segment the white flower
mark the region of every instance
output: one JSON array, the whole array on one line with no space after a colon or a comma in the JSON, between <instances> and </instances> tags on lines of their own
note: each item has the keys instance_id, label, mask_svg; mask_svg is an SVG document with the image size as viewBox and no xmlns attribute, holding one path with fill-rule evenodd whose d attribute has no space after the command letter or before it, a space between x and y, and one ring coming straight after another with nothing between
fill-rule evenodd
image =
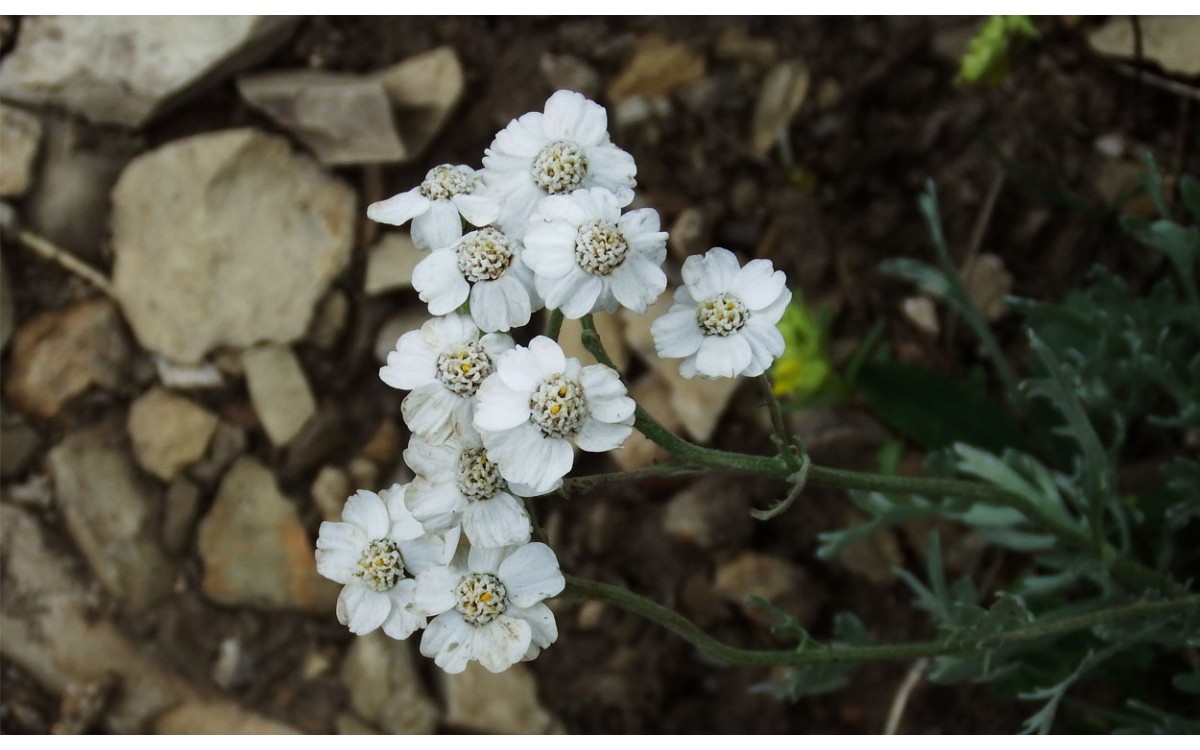
<instances>
[{"instance_id":1,"label":"white flower","mask_svg":"<svg viewBox=\"0 0 1200 750\"><path fill-rule=\"evenodd\" d=\"M414 268L412 284L433 315L444 315L454 311L469 298L471 316L482 330L491 332L508 330L527 324L533 311L541 308L541 300L536 294L532 273L521 260L522 244L494 227L486 227L463 236L455 245L435 249Z\"/></svg>"},{"instance_id":2,"label":"white flower","mask_svg":"<svg viewBox=\"0 0 1200 750\"><path fill-rule=\"evenodd\" d=\"M480 190L480 174L469 166L444 164L429 170L424 181L416 188L370 205L367 210L368 217L376 222L401 225L412 219L411 236L416 247L425 250L451 245L463 235L461 216L474 226L484 226L495 221L499 214L499 203Z\"/></svg>"},{"instance_id":3,"label":"white flower","mask_svg":"<svg viewBox=\"0 0 1200 750\"><path fill-rule=\"evenodd\" d=\"M672 308L652 324L651 331L659 357L683 357L679 370L685 378L700 375L712 378L761 375L784 352L784 341L776 326L791 298L784 272L774 270L769 260L757 259L740 268L734 253L722 248L713 248L703 256L690 256L681 268L685 285L676 290Z\"/></svg>"},{"instance_id":4,"label":"white flower","mask_svg":"<svg viewBox=\"0 0 1200 750\"><path fill-rule=\"evenodd\" d=\"M622 215L616 197L608 190L593 188L565 195L544 197L531 217L524 241L524 261L534 271L537 290L549 309L561 309L565 317L575 319L598 310L613 313L619 304L640 314L666 289L667 279L661 267L666 255L667 232L659 231L659 216L654 209L638 209Z\"/></svg>"},{"instance_id":5,"label":"white flower","mask_svg":"<svg viewBox=\"0 0 1200 750\"><path fill-rule=\"evenodd\" d=\"M528 113L513 121L499 133L485 153L483 179L489 193L501 202L499 224L510 236L521 237L538 201L545 196L568 193L580 188L600 187L612 191L620 205L628 205L633 197L636 169L632 156L612 144L607 131L607 116L604 108L575 92L559 90L547 100L544 113Z\"/></svg>"},{"instance_id":6,"label":"white flower","mask_svg":"<svg viewBox=\"0 0 1200 750\"><path fill-rule=\"evenodd\" d=\"M475 397L480 385L494 369L496 356L514 347L511 336L495 333L482 335L469 316L455 314L426 321L419 330L407 332L400 337L393 352L389 353L387 365L380 369L380 378L391 387L412 391L402 402L402 415L411 432L433 443L443 443L457 433L475 433L472 426Z\"/></svg>"},{"instance_id":7,"label":"white flower","mask_svg":"<svg viewBox=\"0 0 1200 750\"><path fill-rule=\"evenodd\" d=\"M420 648L422 655L434 658L436 664L448 673L461 673L471 659L478 661L491 672L503 671L519 661L532 659L557 639L558 633L553 614L542 601L563 592L565 582L554 553L543 543L531 543L520 546L488 549L472 546L464 561L461 553L449 566L432 568L422 572L417 579L415 599L417 610L433 618L423 636Z\"/></svg>"},{"instance_id":8,"label":"white flower","mask_svg":"<svg viewBox=\"0 0 1200 750\"><path fill-rule=\"evenodd\" d=\"M566 358L558 343L539 335L527 347L517 347L496 358L496 374L484 382L478 393L474 424L481 434L488 456L496 462L504 479L527 486L536 495L552 491L571 468L574 455L569 439L586 452L605 452L619 447L632 431L635 407L616 371L599 364L582 368L577 358Z\"/></svg>"},{"instance_id":9,"label":"white flower","mask_svg":"<svg viewBox=\"0 0 1200 750\"><path fill-rule=\"evenodd\" d=\"M364 635L380 627L391 637L402 640L426 625L426 616L413 610L414 575L433 566L444 565L453 557L459 538L458 530L454 529L445 534L428 535L405 506L405 486L395 485L379 494L361 489L349 498L343 510L343 522L325 522L321 525L317 542L316 563L320 574L344 586L337 602L337 618L355 634Z\"/></svg>"},{"instance_id":10,"label":"white flower","mask_svg":"<svg viewBox=\"0 0 1200 750\"><path fill-rule=\"evenodd\" d=\"M408 504L415 517L429 530L447 529L461 524L463 532L473 546L490 548L523 544L530 540L531 523L528 513L487 455L478 436L461 434L444 445L432 445L415 436L404 454L404 461L416 475L408 491Z\"/></svg>"}]
</instances>

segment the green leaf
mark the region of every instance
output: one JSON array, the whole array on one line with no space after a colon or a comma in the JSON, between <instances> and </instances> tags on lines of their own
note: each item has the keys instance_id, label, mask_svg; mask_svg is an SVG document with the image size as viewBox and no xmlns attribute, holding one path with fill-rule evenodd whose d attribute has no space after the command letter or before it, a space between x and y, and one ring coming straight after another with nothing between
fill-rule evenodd
<instances>
[{"instance_id":1,"label":"green leaf","mask_svg":"<svg viewBox=\"0 0 1200 750\"><path fill-rule=\"evenodd\" d=\"M885 274L911 282L923 292L938 299L945 299L949 292L951 285L945 274L941 271L923 262L907 258L892 258L880 263L879 270Z\"/></svg>"},{"instance_id":2,"label":"green leaf","mask_svg":"<svg viewBox=\"0 0 1200 750\"><path fill-rule=\"evenodd\" d=\"M1180 195L1184 204L1196 222L1200 223L1200 181L1190 175L1184 175L1181 180L1179 186Z\"/></svg>"},{"instance_id":3,"label":"green leaf","mask_svg":"<svg viewBox=\"0 0 1200 750\"><path fill-rule=\"evenodd\" d=\"M960 70L955 81L961 85L984 83L995 86L1001 84L1011 65L1013 51L1021 42L1039 36L1029 16L992 16L987 19L978 33L973 37L960 61Z\"/></svg>"},{"instance_id":4,"label":"green leaf","mask_svg":"<svg viewBox=\"0 0 1200 750\"><path fill-rule=\"evenodd\" d=\"M866 397L874 413L892 429L928 449L938 449L960 442L978 446L994 451L1023 445L1020 435L1004 413L979 390L928 368L903 363L873 363L864 365L856 385Z\"/></svg>"}]
</instances>

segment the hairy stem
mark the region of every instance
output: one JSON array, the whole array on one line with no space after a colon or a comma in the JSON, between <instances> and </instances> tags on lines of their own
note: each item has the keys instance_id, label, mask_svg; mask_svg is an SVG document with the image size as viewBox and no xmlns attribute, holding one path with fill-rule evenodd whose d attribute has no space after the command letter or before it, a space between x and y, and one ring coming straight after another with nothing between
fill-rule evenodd
<instances>
[{"instance_id":1,"label":"hairy stem","mask_svg":"<svg viewBox=\"0 0 1200 750\"><path fill-rule=\"evenodd\" d=\"M824 663L855 663L884 660L909 660L1000 647L1057 636L1110 622L1190 612L1200 609L1200 595L1190 595L1174 599L1134 602L1059 620L1022 627L980 640L963 643L933 640L869 646L806 646L800 649L778 650L757 650L732 647L711 638L686 617L653 601L620 587L567 575L563 597L596 600L614 605L650 620L672 631L708 655L729 663L753 666L797 666Z\"/></svg>"}]
</instances>

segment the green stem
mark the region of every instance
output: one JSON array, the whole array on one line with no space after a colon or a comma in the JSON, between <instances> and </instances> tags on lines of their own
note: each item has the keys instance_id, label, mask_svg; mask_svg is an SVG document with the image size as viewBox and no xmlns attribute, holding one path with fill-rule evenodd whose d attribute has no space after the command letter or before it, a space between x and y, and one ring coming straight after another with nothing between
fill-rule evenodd
<instances>
[{"instance_id":1,"label":"green stem","mask_svg":"<svg viewBox=\"0 0 1200 750\"><path fill-rule=\"evenodd\" d=\"M544 335L557 342L559 337L564 318L562 311L558 308L550 312L547 322Z\"/></svg>"},{"instance_id":2,"label":"green stem","mask_svg":"<svg viewBox=\"0 0 1200 750\"><path fill-rule=\"evenodd\" d=\"M799 459L793 451L793 443L784 418L781 407L775 396L769 377L764 373L756 378L769 411L780 457L794 470L799 470L801 463Z\"/></svg>"},{"instance_id":3,"label":"green stem","mask_svg":"<svg viewBox=\"0 0 1200 750\"><path fill-rule=\"evenodd\" d=\"M995 486L967 480L870 474L832 468L811 464L806 480L812 484L840 489L934 497L950 496L1012 507L1023 513L1032 523L1053 534L1070 547L1103 561L1122 580L1139 587L1150 587L1164 592L1181 593L1186 589L1166 576L1122 554L1110 544L1096 539L1065 516L1054 514L1023 496ZM635 428L685 463L703 465L786 480L795 473L795 469L779 456L760 456L726 451L695 445L669 431L639 405L635 410ZM613 366L589 315L582 319L582 343L599 362Z\"/></svg>"},{"instance_id":4,"label":"green stem","mask_svg":"<svg viewBox=\"0 0 1200 750\"><path fill-rule=\"evenodd\" d=\"M565 498L585 493L603 485L616 482L636 481L647 478L660 477L675 477L690 476L713 473L714 469L709 467L672 462L657 464L627 471L601 473L564 479L562 486L557 492Z\"/></svg>"},{"instance_id":5,"label":"green stem","mask_svg":"<svg viewBox=\"0 0 1200 750\"><path fill-rule=\"evenodd\" d=\"M853 663L883 660L908 660L1005 646L1052 637L1115 621L1176 614L1200 609L1200 594L1153 602L1141 601L1050 622L1035 624L967 643L957 643L935 640L871 646L812 646L788 650L755 650L732 647L713 639L687 618L653 601L620 587L567 575L564 597L595 600L611 604L655 622L680 636L709 656L734 664L754 666L795 666L823 663Z\"/></svg>"}]
</instances>

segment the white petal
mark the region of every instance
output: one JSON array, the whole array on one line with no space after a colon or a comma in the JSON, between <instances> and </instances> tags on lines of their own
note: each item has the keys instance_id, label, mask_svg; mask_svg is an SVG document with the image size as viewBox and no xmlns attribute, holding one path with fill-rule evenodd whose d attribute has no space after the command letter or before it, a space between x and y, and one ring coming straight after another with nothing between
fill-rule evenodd
<instances>
[{"instance_id":1,"label":"white petal","mask_svg":"<svg viewBox=\"0 0 1200 750\"><path fill-rule=\"evenodd\" d=\"M683 263L682 276L692 295L698 301L705 300L719 293L730 291L740 266L735 255L729 250L722 248L713 248L702 256L691 256Z\"/></svg>"},{"instance_id":2,"label":"white petal","mask_svg":"<svg viewBox=\"0 0 1200 750\"><path fill-rule=\"evenodd\" d=\"M433 482L453 479L456 468L456 464L460 450L458 446L450 444L436 444L425 441L418 436L413 436L403 454L404 462L417 476ZM412 499L410 494L409 499L411 505Z\"/></svg>"},{"instance_id":3,"label":"white petal","mask_svg":"<svg viewBox=\"0 0 1200 750\"><path fill-rule=\"evenodd\" d=\"M566 367L566 358L560 345L551 338L544 336L536 336L529 342L528 349L537 361L542 373L551 374L563 372Z\"/></svg>"},{"instance_id":4,"label":"white petal","mask_svg":"<svg viewBox=\"0 0 1200 750\"><path fill-rule=\"evenodd\" d=\"M361 553L362 549L369 540L362 529L356 525L342 522L323 522L320 527L316 545L318 549L336 550L356 553Z\"/></svg>"},{"instance_id":5,"label":"white petal","mask_svg":"<svg viewBox=\"0 0 1200 750\"><path fill-rule=\"evenodd\" d=\"M368 541L383 538L390 529L390 521L385 503L376 493L365 490L358 490L355 495L351 496L344 507L342 515L344 521L355 525L362 529Z\"/></svg>"},{"instance_id":6,"label":"white petal","mask_svg":"<svg viewBox=\"0 0 1200 750\"><path fill-rule=\"evenodd\" d=\"M455 591L462 577L444 565L425 569L417 574L413 598L413 608L415 612L427 616L435 616L455 608L457 601Z\"/></svg>"},{"instance_id":7,"label":"white petal","mask_svg":"<svg viewBox=\"0 0 1200 750\"><path fill-rule=\"evenodd\" d=\"M588 213L575 198L573 194L547 196L539 200L536 208L530 219L531 229L533 224L549 223L566 224L572 229L572 242L577 227L589 219Z\"/></svg>"},{"instance_id":8,"label":"white petal","mask_svg":"<svg viewBox=\"0 0 1200 750\"><path fill-rule=\"evenodd\" d=\"M462 416L461 412L470 408L469 400L459 396L450 391L439 382L434 382L416 388L402 401L401 410L405 423L413 433L432 443L444 443L456 433L456 429Z\"/></svg>"},{"instance_id":9,"label":"white petal","mask_svg":"<svg viewBox=\"0 0 1200 750\"><path fill-rule=\"evenodd\" d=\"M610 423L601 421L589 416L584 422L580 431L575 437L575 444L582 450L590 452L605 452L619 448L632 432L632 417L621 423Z\"/></svg>"},{"instance_id":10,"label":"white petal","mask_svg":"<svg viewBox=\"0 0 1200 750\"><path fill-rule=\"evenodd\" d=\"M784 288L777 299L767 306L755 312L750 319L749 325L764 325L774 327L782 317L792 297L791 291Z\"/></svg>"},{"instance_id":11,"label":"white petal","mask_svg":"<svg viewBox=\"0 0 1200 750\"><path fill-rule=\"evenodd\" d=\"M433 352L440 353L458 346L464 343L479 340L480 332L469 315L454 313L445 316L431 319L422 325L420 331L427 347Z\"/></svg>"},{"instance_id":12,"label":"white petal","mask_svg":"<svg viewBox=\"0 0 1200 750\"><path fill-rule=\"evenodd\" d=\"M421 524L409 510L406 496L410 485L397 484L380 493L380 497L385 501L391 523L387 537L397 542L420 537L425 533Z\"/></svg>"},{"instance_id":13,"label":"white petal","mask_svg":"<svg viewBox=\"0 0 1200 750\"><path fill-rule=\"evenodd\" d=\"M480 344L492 360L494 366L499 355L514 348L515 344L513 339L510 335L503 333L487 333L478 340Z\"/></svg>"},{"instance_id":14,"label":"white petal","mask_svg":"<svg viewBox=\"0 0 1200 750\"><path fill-rule=\"evenodd\" d=\"M398 194L388 199L370 204L367 209L367 217L376 222L395 225L401 225L410 220L425 213L430 207L431 201L422 195L419 187L403 193Z\"/></svg>"},{"instance_id":15,"label":"white petal","mask_svg":"<svg viewBox=\"0 0 1200 750\"><path fill-rule=\"evenodd\" d=\"M460 530L456 527L444 532L432 532L412 540L402 541L398 543L403 558L406 571L411 575L416 576L426 570L447 565L455 553L460 537Z\"/></svg>"},{"instance_id":16,"label":"white petal","mask_svg":"<svg viewBox=\"0 0 1200 750\"><path fill-rule=\"evenodd\" d=\"M661 316L651 324L651 333L658 356L665 358L686 357L698 351L704 339L697 322L695 308L688 310L671 311Z\"/></svg>"},{"instance_id":17,"label":"white petal","mask_svg":"<svg viewBox=\"0 0 1200 750\"><path fill-rule=\"evenodd\" d=\"M523 238L529 219L537 204L545 195L533 181L527 171L521 180L514 179L508 183L501 207L501 213L498 222L503 232L511 239L519 239Z\"/></svg>"},{"instance_id":18,"label":"white petal","mask_svg":"<svg viewBox=\"0 0 1200 750\"><path fill-rule=\"evenodd\" d=\"M518 278L510 273L494 280L479 282L473 286L471 294L471 314L481 330L490 332L497 331L505 331L527 324L531 316L533 307L528 291Z\"/></svg>"},{"instance_id":19,"label":"white petal","mask_svg":"<svg viewBox=\"0 0 1200 750\"><path fill-rule=\"evenodd\" d=\"M405 640L416 631L425 627L426 623L426 618L411 611L412 599L416 583L411 579L404 579L386 593L391 600L391 609L381 628L387 636L399 640Z\"/></svg>"},{"instance_id":20,"label":"white petal","mask_svg":"<svg viewBox=\"0 0 1200 750\"><path fill-rule=\"evenodd\" d=\"M716 336L706 336L697 354L696 368L701 374L711 377L737 377L751 364L751 353L749 344L741 335L731 335L726 337Z\"/></svg>"},{"instance_id":21,"label":"white petal","mask_svg":"<svg viewBox=\"0 0 1200 750\"><path fill-rule=\"evenodd\" d=\"M463 277L458 268L456 253L454 249L442 249L432 252L414 268L412 279L413 288L419 292L420 299L428 304L430 312L435 315L443 315L452 312L466 300L470 291L470 285Z\"/></svg>"},{"instance_id":22,"label":"white petal","mask_svg":"<svg viewBox=\"0 0 1200 750\"><path fill-rule=\"evenodd\" d=\"M430 530L440 530L458 524L460 515L467 507L467 498L458 490L454 481L432 482L418 477L413 481L408 493L413 515Z\"/></svg>"},{"instance_id":23,"label":"white petal","mask_svg":"<svg viewBox=\"0 0 1200 750\"><path fill-rule=\"evenodd\" d=\"M522 619L502 615L491 622L477 628L472 646L472 656L490 672L499 673L509 668L521 660L531 643L532 631L530 624Z\"/></svg>"},{"instance_id":24,"label":"white petal","mask_svg":"<svg viewBox=\"0 0 1200 750\"><path fill-rule=\"evenodd\" d=\"M636 184L637 168L633 156L611 144L590 147L585 151L588 162L588 172L584 182L585 187L599 187L612 191L620 206L627 206L632 201L634 193L632 189Z\"/></svg>"},{"instance_id":25,"label":"white petal","mask_svg":"<svg viewBox=\"0 0 1200 750\"><path fill-rule=\"evenodd\" d=\"M564 221L554 221L549 223L532 224L525 236L525 248L522 257L525 262L536 275L551 278L559 278L575 267L575 244L577 229Z\"/></svg>"},{"instance_id":26,"label":"white petal","mask_svg":"<svg viewBox=\"0 0 1200 750\"><path fill-rule=\"evenodd\" d=\"M318 548L315 553L316 567L319 574L339 584L348 584L353 580L358 561L361 556L362 546L356 551L341 549L324 549Z\"/></svg>"},{"instance_id":27,"label":"white petal","mask_svg":"<svg viewBox=\"0 0 1200 750\"><path fill-rule=\"evenodd\" d=\"M501 473L508 481L525 485L538 495L551 491L570 470L573 463L573 451L569 443L562 439L545 437L537 427L527 422L514 429L499 433L484 433L484 441L489 457L496 462Z\"/></svg>"},{"instance_id":28,"label":"white petal","mask_svg":"<svg viewBox=\"0 0 1200 750\"><path fill-rule=\"evenodd\" d=\"M680 363L680 373L683 378L694 378L698 375L696 364L697 355L693 354L684 358Z\"/></svg>"},{"instance_id":29,"label":"white petal","mask_svg":"<svg viewBox=\"0 0 1200 750\"><path fill-rule=\"evenodd\" d=\"M604 289L604 283L599 277L579 271L572 271L565 278L577 277L578 281L573 286L574 292L562 300L559 306L565 317L571 319L578 319L598 309L598 301Z\"/></svg>"},{"instance_id":30,"label":"white petal","mask_svg":"<svg viewBox=\"0 0 1200 750\"><path fill-rule=\"evenodd\" d=\"M660 231L661 226L660 217L657 211L652 208L644 208L630 211L621 216L617 223L618 228L630 244L639 243L649 243L666 245L667 233Z\"/></svg>"},{"instance_id":31,"label":"white petal","mask_svg":"<svg viewBox=\"0 0 1200 750\"><path fill-rule=\"evenodd\" d=\"M607 116L604 108L576 92L561 90L551 96L545 104L543 126L546 136L552 140L563 140L572 141L584 147L598 145L607 138Z\"/></svg>"},{"instance_id":32,"label":"white petal","mask_svg":"<svg viewBox=\"0 0 1200 750\"><path fill-rule=\"evenodd\" d=\"M475 547L500 547L517 545L527 543L531 535L531 523L528 515L521 503L508 493L501 492L491 499L473 502L468 505L462 516L463 532Z\"/></svg>"},{"instance_id":33,"label":"white petal","mask_svg":"<svg viewBox=\"0 0 1200 750\"><path fill-rule=\"evenodd\" d=\"M450 247L456 244L463 237L462 224L457 206L449 200L431 200L428 211L412 220L411 237L417 249L428 250Z\"/></svg>"},{"instance_id":34,"label":"white petal","mask_svg":"<svg viewBox=\"0 0 1200 750\"><path fill-rule=\"evenodd\" d=\"M542 113L528 113L512 121L498 133L483 159L483 163L489 170L494 169L496 155L508 155L531 159L549 142L544 133Z\"/></svg>"},{"instance_id":35,"label":"white petal","mask_svg":"<svg viewBox=\"0 0 1200 750\"><path fill-rule=\"evenodd\" d=\"M501 355L496 362L496 373L506 386L512 390L522 392L527 398L536 384L558 370L543 371L537 358L525 346L519 346Z\"/></svg>"},{"instance_id":36,"label":"white petal","mask_svg":"<svg viewBox=\"0 0 1200 750\"><path fill-rule=\"evenodd\" d=\"M404 390L409 390L434 380L437 376L436 363L438 354L423 343L421 331L409 331L401 336L396 345L396 349L388 354L387 365L380 369L380 378L391 387Z\"/></svg>"},{"instance_id":37,"label":"white petal","mask_svg":"<svg viewBox=\"0 0 1200 750\"><path fill-rule=\"evenodd\" d=\"M467 565L470 572L496 574L502 562L513 550L509 548L496 548L478 547L472 546L468 553L468 561Z\"/></svg>"},{"instance_id":38,"label":"white petal","mask_svg":"<svg viewBox=\"0 0 1200 750\"><path fill-rule=\"evenodd\" d=\"M739 332L747 342L750 347L752 356L750 365L741 373L751 378L760 375L770 367L776 358L783 353L785 346L784 340L780 332L773 326L754 326L748 325Z\"/></svg>"},{"instance_id":39,"label":"white petal","mask_svg":"<svg viewBox=\"0 0 1200 750\"><path fill-rule=\"evenodd\" d=\"M536 650L531 653L527 652L524 661L534 658L540 650L547 647L555 642L558 636L558 631L553 613L545 604L538 603L526 608L511 606L506 610L506 615L522 619L531 624L531 648Z\"/></svg>"},{"instance_id":40,"label":"white petal","mask_svg":"<svg viewBox=\"0 0 1200 750\"><path fill-rule=\"evenodd\" d=\"M618 422L632 416L635 410L635 403L627 394L626 388L615 371L605 365L597 364L583 367L580 374L580 381L585 393L589 411L595 418L605 422Z\"/></svg>"},{"instance_id":41,"label":"white petal","mask_svg":"<svg viewBox=\"0 0 1200 750\"><path fill-rule=\"evenodd\" d=\"M556 278L540 275L536 277L538 291L549 309L561 309L571 300L584 293L586 287L591 287L590 298L586 301L589 308L595 301L602 286L599 279L581 270L574 261L572 252L571 264L566 274ZM574 317L582 317L582 314Z\"/></svg>"},{"instance_id":42,"label":"white petal","mask_svg":"<svg viewBox=\"0 0 1200 750\"><path fill-rule=\"evenodd\" d=\"M538 541L519 547L507 556L499 566L497 576L504 585L509 599L518 607L529 607L546 599L560 594L565 588L565 580L560 570L556 556L548 546Z\"/></svg>"},{"instance_id":43,"label":"white petal","mask_svg":"<svg viewBox=\"0 0 1200 750\"><path fill-rule=\"evenodd\" d=\"M498 219L500 211L500 203L492 197L485 194L460 194L453 196L450 200L455 206L463 218L476 227L482 227L492 223Z\"/></svg>"},{"instance_id":44,"label":"white petal","mask_svg":"<svg viewBox=\"0 0 1200 750\"><path fill-rule=\"evenodd\" d=\"M476 395L477 401L474 413L474 427L482 432L497 432L509 430L529 421L530 413L530 391L520 392L512 390L498 376L494 375L484 381Z\"/></svg>"},{"instance_id":45,"label":"white petal","mask_svg":"<svg viewBox=\"0 0 1200 750\"><path fill-rule=\"evenodd\" d=\"M667 280L665 273L659 266L643 256L633 255L626 259L624 263L611 274L611 291L621 305L639 314L644 314L645 310L666 290Z\"/></svg>"},{"instance_id":46,"label":"white petal","mask_svg":"<svg viewBox=\"0 0 1200 750\"><path fill-rule=\"evenodd\" d=\"M783 272L774 270L772 263L765 259L756 259L749 262L737 272L729 291L752 311L760 310L774 302L782 292L786 284L786 277Z\"/></svg>"},{"instance_id":47,"label":"white petal","mask_svg":"<svg viewBox=\"0 0 1200 750\"><path fill-rule=\"evenodd\" d=\"M344 587L339 597L337 608L339 620L349 627L350 631L359 635L364 635L377 629L387 617L391 609L391 602L386 594L371 591L356 582Z\"/></svg>"},{"instance_id":48,"label":"white petal","mask_svg":"<svg viewBox=\"0 0 1200 750\"><path fill-rule=\"evenodd\" d=\"M457 674L464 671L473 651L473 642L478 629L467 623L457 611L452 609L440 615L430 622L423 635L420 647L421 655L434 658L436 664L449 674Z\"/></svg>"}]
</instances>

